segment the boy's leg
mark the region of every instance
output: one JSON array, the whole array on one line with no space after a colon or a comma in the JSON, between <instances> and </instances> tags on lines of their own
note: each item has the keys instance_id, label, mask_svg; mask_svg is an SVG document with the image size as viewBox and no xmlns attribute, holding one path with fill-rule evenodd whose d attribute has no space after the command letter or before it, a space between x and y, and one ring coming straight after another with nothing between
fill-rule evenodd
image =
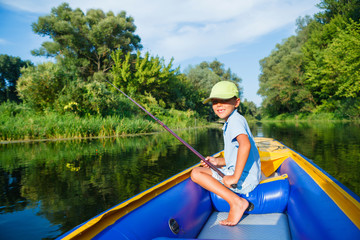
<instances>
[{"instance_id":1,"label":"boy's leg","mask_svg":"<svg viewBox=\"0 0 360 240\"><path fill-rule=\"evenodd\" d=\"M231 226L236 225L240 220L243 214L249 205L248 201L242 198L223 185L219 181L212 177L212 171L208 168L201 167L193 168L191 175L191 179L196 183L208 190L218 195L228 202L230 206L229 214L227 219L219 222L222 225L227 225Z\"/></svg>"}]
</instances>

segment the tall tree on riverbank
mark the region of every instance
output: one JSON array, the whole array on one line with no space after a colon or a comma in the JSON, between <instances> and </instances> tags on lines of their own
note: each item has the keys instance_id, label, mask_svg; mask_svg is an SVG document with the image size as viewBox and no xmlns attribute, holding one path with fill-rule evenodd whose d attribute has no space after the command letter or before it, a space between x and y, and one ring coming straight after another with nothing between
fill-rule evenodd
<instances>
[{"instance_id":1,"label":"tall tree on riverbank","mask_svg":"<svg viewBox=\"0 0 360 240\"><path fill-rule=\"evenodd\" d=\"M163 59L151 56L147 51L142 58L142 56L138 50L136 57L128 53L124 55L123 51L118 50L111 55L115 63L112 69L115 85L121 88L130 95L142 95L150 94L158 100L165 101L169 96L169 84L178 73L179 69L173 69L172 60L166 65Z\"/></svg>"},{"instance_id":2,"label":"tall tree on riverbank","mask_svg":"<svg viewBox=\"0 0 360 240\"><path fill-rule=\"evenodd\" d=\"M185 70L185 74L188 79L188 83L192 87L192 91L197 95L196 100L197 98L196 105L197 111L203 114L208 114L208 119L213 121L217 117L209 106L204 106L200 103L206 98L207 98L213 86L218 82L223 80L230 81L234 82L237 86L239 90L240 96L241 98L242 94L242 87L240 86L242 79L232 72L230 68L226 69L224 64L215 59L211 62L204 61L199 64L195 66L190 66Z\"/></svg>"},{"instance_id":3,"label":"tall tree on riverbank","mask_svg":"<svg viewBox=\"0 0 360 240\"><path fill-rule=\"evenodd\" d=\"M306 76L306 83L308 88L314 95L318 105L330 98L343 98L360 96L360 85L359 81L360 65L360 24L350 20L349 22L341 16L338 16L330 22L312 34L310 39L306 43L303 48L304 55Z\"/></svg>"},{"instance_id":4,"label":"tall tree on riverbank","mask_svg":"<svg viewBox=\"0 0 360 240\"><path fill-rule=\"evenodd\" d=\"M17 89L22 99L33 108L40 111L47 110L55 110L61 113L70 111L80 115L108 115L117 111L110 108L122 104L118 97L110 92L107 85L103 80L111 78L109 71L114 63L110 55L114 50L120 50L126 54L141 48L140 37L135 34L136 27L133 18L126 15L126 11L116 14L110 11L106 13L99 9L89 9L85 15L79 8L73 10L66 2L52 9L50 14L39 18L32 26L34 32L42 36L50 38L50 41L45 41L39 49L32 51L32 55L52 57L56 59L55 63L47 63L23 70Z\"/></svg>"},{"instance_id":5,"label":"tall tree on riverbank","mask_svg":"<svg viewBox=\"0 0 360 240\"><path fill-rule=\"evenodd\" d=\"M206 98L214 84L222 80L235 82L239 89L240 95L242 95L242 88L240 85L242 79L238 77L235 73L232 72L230 68L226 69L225 68L224 64L215 59L211 62L204 61L199 64L195 66L190 66L185 72L189 80L194 86L198 90L203 91L204 96L202 97Z\"/></svg>"},{"instance_id":6,"label":"tall tree on riverbank","mask_svg":"<svg viewBox=\"0 0 360 240\"><path fill-rule=\"evenodd\" d=\"M278 44L269 57L261 60L262 73L260 77L260 87L258 93L264 97L263 106L266 113L271 116L286 113L296 114L300 112L329 112L340 118L360 118L360 61L360 26L359 19L360 1L330 0L323 0L319 5L323 12L315 14L314 18L300 24L301 28L296 35L284 40L282 44Z\"/></svg>"},{"instance_id":7,"label":"tall tree on riverbank","mask_svg":"<svg viewBox=\"0 0 360 240\"><path fill-rule=\"evenodd\" d=\"M56 57L58 61L68 66L75 65L80 75L85 79L95 73L100 71L105 72L109 70L113 63L110 55L115 49L120 49L125 53L142 48L140 41L140 37L134 33L136 29L133 18L126 15L125 10L116 15L110 11L106 13L99 9L89 9L85 15L79 8L73 10L66 2L56 8L52 8L50 15L39 17L38 21L32 24L33 31L41 36L48 36L52 41L45 41L42 45L40 49L31 51L33 55L38 56Z\"/></svg>"},{"instance_id":8,"label":"tall tree on riverbank","mask_svg":"<svg viewBox=\"0 0 360 240\"><path fill-rule=\"evenodd\" d=\"M34 65L28 60L24 61L22 60L18 57L9 56L1 53L0 58L0 103L8 100L13 101L19 101L19 99L16 93L16 87L17 81L21 74L19 70L23 67L30 66Z\"/></svg>"},{"instance_id":9,"label":"tall tree on riverbank","mask_svg":"<svg viewBox=\"0 0 360 240\"><path fill-rule=\"evenodd\" d=\"M206 94L209 93L213 85L219 81L232 81L239 87L240 96L242 92L242 88L240 86L242 79L238 77L235 73L232 72L230 68L226 69L225 68L224 64L215 59L211 62L204 61L194 67L190 66L186 71L189 79L197 88L205 90Z\"/></svg>"},{"instance_id":10,"label":"tall tree on riverbank","mask_svg":"<svg viewBox=\"0 0 360 240\"><path fill-rule=\"evenodd\" d=\"M159 106L163 108L174 108L182 110L197 110L196 107L198 96L197 91L193 89L191 84L184 75L179 73L179 68L173 68L172 60L166 65L163 58L151 56L147 51L142 57L139 51L135 56L129 53L125 55L120 49L111 54L114 61L114 65L112 69L113 83L129 95L134 96L145 105L151 105L159 110ZM191 93L191 91L196 93Z\"/></svg>"},{"instance_id":11,"label":"tall tree on riverbank","mask_svg":"<svg viewBox=\"0 0 360 240\"><path fill-rule=\"evenodd\" d=\"M323 11L316 14L315 15L315 19L320 22L324 24L328 23L334 18L338 15L342 16L346 19L351 19L355 21L359 21L360 17L360 0L323 0L316 6L323 10Z\"/></svg>"},{"instance_id":12,"label":"tall tree on riverbank","mask_svg":"<svg viewBox=\"0 0 360 240\"><path fill-rule=\"evenodd\" d=\"M309 18L300 18L297 23L298 27L296 36L292 36L285 40L284 40L282 44L277 44L275 48L268 57L264 58L260 62L262 72L259 78L259 87L258 94L259 94L265 97L262 104L264 109L264 113L271 116L275 116L283 113L308 111L314 108L314 101L311 92L305 87L304 78L304 57L302 51L302 47L309 37L314 24L318 24Z\"/></svg>"}]
</instances>

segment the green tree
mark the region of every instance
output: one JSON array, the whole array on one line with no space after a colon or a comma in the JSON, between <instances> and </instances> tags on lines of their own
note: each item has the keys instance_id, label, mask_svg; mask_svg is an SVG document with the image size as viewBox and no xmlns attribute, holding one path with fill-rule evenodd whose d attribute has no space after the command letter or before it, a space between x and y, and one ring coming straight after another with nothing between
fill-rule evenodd
<instances>
[{"instance_id":1,"label":"green tree","mask_svg":"<svg viewBox=\"0 0 360 240\"><path fill-rule=\"evenodd\" d=\"M194 67L190 67L190 68L186 70L186 74L189 80L192 84L194 87L194 89L200 92L203 98L209 97L207 95L210 93L212 86L221 80L220 76L218 75L208 67L204 67L204 63L208 64L204 62Z\"/></svg>"},{"instance_id":2,"label":"green tree","mask_svg":"<svg viewBox=\"0 0 360 240\"><path fill-rule=\"evenodd\" d=\"M333 97L344 98L351 98L360 97L360 23L356 23L350 19L350 23L346 24L346 28L340 30L338 35L333 40L331 44L323 51L324 55L324 61L325 67L319 70L323 73L324 79L333 82L335 86Z\"/></svg>"},{"instance_id":3,"label":"green tree","mask_svg":"<svg viewBox=\"0 0 360 240\"><path fill-rule=\"evenodd\" d=\"M241 98L242 92L242 88L240 87L241 79L236 74L232 73L231 68L225 69L224 64L216 60L209 62L204 61L199 64L195 66L190 66L185 70L185 74L188 79L187 83L191 88L191 94L189 94L190 98L188 99L193 99L195 106L196 111L202 115L207 115L209 121L216 119L216 117L210 106L203 105L202 102L209 95L212 88L216 83L223 80L230 81L234 82L238 87Z\"/></svg>"},{"instance_id":4,"label":"green tree","mask_svg":"<svg viewBox=\"0 0 360 240\"><path fill-rule=\"evenodd\" d=\"M57 111L61 113L70 112L74 113L80 116L86 116L95 115L106 116L116 114L123 117L128 117L135 113L137 109L134 110L133 106L129 106L129 101L125 101L120 97L109 91L106 83L96 80L88 81L84 81L79 79L73 81L66 86L63 90L57 99L55 103L55 107Z\"/></svg>"},{"instance_id":5,"label":"green tree","mask_svg":"<svg viewBox=\"0 0 360 240\"><path fill-rule=\"evenodd\" d=\"M254 102L250 101L249 102L246 98L243 102L242 100L239 107L239 112L248 119L255 118L259 120L261 119L261 116L259 110Z\"/></svg>"},{"instance_id":6,"label":"green tree","mask_svg":"<svg viewBox=\"0 0 360 240\"><path fill-rule=\"evenodd\" d=\"M18 81L17 90L21 99L37 110L43 110L53 108L55 102L66 83L65 81L70 81L71 77L58 65L51 62L47 62L49 63L44 63L37 66L32 66L27 68L23 68L21 72L21 76Z\"/></svg>"},{"instance_id":7,"label":"green tree","mask_svg":"<svg viewBox=\"0 0 360 240\"><path fill-rule=\"evenodd\" d=\"M239 84L240 84L242 80L236 74L232 72L230 68L226 69L225 68L224 64L215 59L211 62L205 62L207 61L202 62L194 68L192 66L188 71L188 75L191 80L197 85L201 86L203 89L205 86L206 93L210 92L211 89L214 84L219 81L232 81L238 86L239 90L240 96L242 95L242 89ZM208 78L208 80L205 79Z\"/></svg>"},{"instance_id":8,"label":"green tree","mask_svg":"<svg viewBox=\"0 0 360 240\"><path fill-rule=\"evenodd\" d=\"M134 34L136 28L133 18L126 16L125 10L116 15L110 11L105 13L101 10L89 9L85 15L79 8L72 10L67 3L63 3L59 7L51 9L51 14L43 17L39 17L38 21L32 24L33 31L39 35L48 37L53 41L45 41L40 49L31 51L33 55L38 56L56 57L62 63L76 66L81 76L85 79L99 71L106 72L111 68L113 62L110 56L111 52L117 49L121 49L125 53L141 48L140 37Z\"/></svg>"},{"instance_id":9,"label":"green tree","mask_svg":"<svg viewBox=\"0 0 360 240\"><path fill-rule=\"evenodd\" d=\"M170 86L171 92L170 97L171 101L175 103L176 108L180 110L190 110L188 109L194 110L202 116L207 116L208 110L202 103L202 102L208 93L204 91L204 89L197 87L193 83L186 74L181 74L177 77L177 81L172 81Z\"/></svg>"},{"instance_id":10,"label":"green tree","mask_svg":"<svg viewBox=\"0 0 360 240\"><path fill-rule=\"evenodd\" d=\"M113 83L125 92L130 95L139 97L142 96L154 97L159 104L163 107L168 107L172 105L169 101L171 91L170 87L173 81L177 81L177 78L179 69L173 69L172 60L167 66L162 58L150 56L150 55L147 51L143 58L138 50L136 57L128 52L125 56L121 50L117 50L112 56L114 60L114 65L112 69L113 79L114 79Z\"/></svg>"},{"instance_id":11,"label":"green tree","mask_svg":"<svg viewBox=\"0 0 360 240\"><path fill-rule=\"evenodd\" d=\"M24 61L22 60L18 57L14 57L3 54L0 54L0 103L8 100L13 101L19 101L19 99L16 93L16 87L17 81L21 75L20 70L23 67L30 66L34 65L28 60Z\"/></svg>"},{"instance_id":12,"label":"green tree","mask_svg":"<svg viewBox=\"0 0 360 240\"><path fill-rule=\"evenodd\" d=\"M312 91L319 106L317 111L326 112L333 112L338 116L342 118L355 118L360 116L360 29L360 23L357 23L352 20L346 21L343 17L338 15L331 22L327 24L319 31L314 34L304 48L307 63L306 68L306 81L308 88ZM320 41L325 38L327 41Z\"/></svg>"},{"instance_id":13,"label":"green tree","mask_svg":"<svg viewBox=\"0 0 360 240\"><path fill-rule=\"evenodd\" d=\"M345 30L348 24L346 19L339 15L329 23L322 26L315 31L313 31L310 37L302 49L304 56L306 76L305 82L308 88L312 93L317 105L321 105L326 100L333 97L341 87L343 81L338 81L340 78L336 76L344 75L344 72L342 73L334 71L334 67L331 67L334 55L336 51L335 48L343 52L345 46L347 46L350 54L350 58L356 58L356 55L349 49L357 50L347 43L346 42L344 48L339 45L339 41L344 43L339 37L341 32ZM348 36L344 32L341 36ZM345 56L345 52L341 53ZM337 42L334 46L334 41ZM339 40L335 41L335 39L339 39Z\"/></svg>"},{"instance_id":14,"label":"green tree","mask_svg":"<svg viewBox=\"0 0 360 240\"><path fill-rule=\"evenodd\" d=\"M242 80L236 74L231 72L231 68L225 69L224 64L220 62L215 59L214 61L210 62L205 62L207 61L202 62L194 67L190 65L185 71L187 76L192 83L195 88L200 91L202 90L205 98L209 93L214 84L220 81L231 81L235 83L238 87L240 95L242 95L242 89L239 84L240 84Z\"/></svg>"},{"instance_id":15,"label":"green tree","mask_svg":"<svg viewBox=\"0 0 360 240\"><path fill-rule=\"evenodd\" d=\"M316 6L323 10L323 11L316 14L315 13L315 18L320 22L326 24L324 23L329 23L332 19L339 15L343 16L344 18L349 19L349 18L355 21L359 21L360 17L360 0L323 0Z\"/></svg>"},{"instance_id":16,"label":"green tree","mask_svg":"<svg viewBox=\"0 0 360 240\"><path fill-rule=\"evenodd\" d=\"M307 88L304 81L304 56L302 50L304 44L313 30L317 28L318 23L313 21L309 18L305 18L297 20L298 26L297 35L284 40L282 44L277 44L276 47L269 56L260 61L261 69L261 74L259 78L259 88L258 93L264 97L262 105L265 113L271 116L275 116L282 113L302 112L311 111L314 107L315 103L312 94Z\"/></svg>"},{"instance_id":17,"label":"green tree","mask_svg":"<svg viewBox=\"0 0 360 240\"><path fill-rule=\"evenodd\" d=\"M360 115L359 105L360 101L359 96L360 89L359 82L360 61L359 30L360 0L323 0L318 6L325 11L315 14L313 21L310 17L298 19L297 23L298 27L297 35L292 36L276 46L275 50L267 57L261 60L262 73L259 79L260 85L258 93L264 97L263 103L264 111L272 117L282 113L315 112L333 112L336 116L354 118Z\"/></svg>"}]
</instances>

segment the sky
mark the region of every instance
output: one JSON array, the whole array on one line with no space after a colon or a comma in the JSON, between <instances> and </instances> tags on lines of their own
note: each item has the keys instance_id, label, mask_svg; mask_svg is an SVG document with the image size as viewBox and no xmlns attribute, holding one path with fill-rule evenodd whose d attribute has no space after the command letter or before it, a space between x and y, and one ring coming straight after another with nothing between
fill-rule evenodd
<instances>
[{"instance_id":1,"label":"sky","mask_svg":"<svg viewBox=\"0 0 360 240\"><path fill-rule=\"evenodd\" d=\"M100 9L105 12L112 11L116 14L124 10L128 16L132 16L137 29L135 33L140 36L143 47L142 52L148 52L152 55L164 58L166 64L174 57L174 67L180 66L182 73L190 66L194 66L204 61L210 62L216 59L222 63L226 69L230 68L232 72L242 79L241 85L243 89L242 100L246 99L260 106L263 98L257 94L259 87L258 79L261 72L259 61L268 56L278 43L295 34L296 26L296 19L308 15L312 16L321 10L316 6L321 0L100 0L67 0L72 9L80 8L85 14L90 9ZM65 0L0 0L0 54L5 54L16 57L38 64L50 60L43 57L36 57L31 55L31 50L40 48L42 42L50 40L48 38L37 35L32 31L31 24L38 21L38 17L50 14L51 8L59 6Z\"/></svg>"}]
</instances>

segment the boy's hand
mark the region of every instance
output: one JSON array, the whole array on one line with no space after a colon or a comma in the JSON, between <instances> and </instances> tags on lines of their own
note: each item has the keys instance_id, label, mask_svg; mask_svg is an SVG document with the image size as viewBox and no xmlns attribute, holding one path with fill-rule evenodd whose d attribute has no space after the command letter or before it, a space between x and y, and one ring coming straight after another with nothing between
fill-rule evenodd
<instances>
[{"instance_id":1,"label":"boy's hand","mask_svg":"<svg viewBox=\"0 0 360 240\"><path fill-rule=\"evenodd\" d=\"M235 184L235 185L237 184L239 179L238 179L233 175L227 175L223 177L222 181L226 187L231 188L233 187L231 185Z\"/></svg>"},{"instance_id":2,"label":"boy's hand","mask_svg":"<svg viewBox=\"0 0 360 240\"><path fill-rule=\"evenodd\" d=\"M207 156L209 157L204 158L212 164L216 166L220 165L219 164L218 158L212 157L211 157ZM201 161L201 165L204 167L209 168L209 167L202 159Z\"/></svg>"}]
</instances>

